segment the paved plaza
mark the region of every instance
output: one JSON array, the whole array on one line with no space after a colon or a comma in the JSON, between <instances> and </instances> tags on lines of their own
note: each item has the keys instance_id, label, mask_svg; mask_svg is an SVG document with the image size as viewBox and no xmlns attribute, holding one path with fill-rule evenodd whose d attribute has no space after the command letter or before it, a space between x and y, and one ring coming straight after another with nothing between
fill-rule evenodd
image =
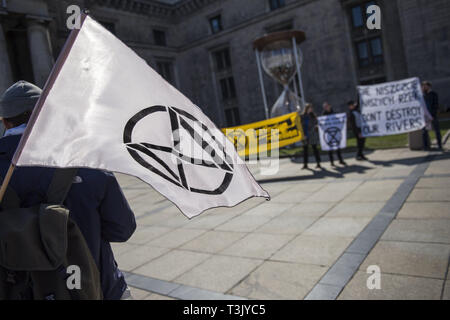
<instances>
[{"instance_id":1,"label":"paved plaza","mask_svg":"<svg viewBox=\"0 0 450 320\"><path fill-rule=\"evenodd\" d=\"M413 151L405 149L378 150L368 154L370 162L354 160L352 154L347 155L347 167L332 168L324 157L324 171L302 170L301 160L281 159L279 172L274 176L262 176L256 166L249 166L256 178L271 195L271 201L255 198L248 200L233 208L215 208L191 220L184 217L174 205L147 185L132 176L116 175L137 217L138 229L126 244L112 244L119 266L125 273L135 299L450 299L449 261L450 249L450 153ZM369 290L367 286L367 267L377 265L381 271L381 288Z\"/></svg>"}]
</instances>

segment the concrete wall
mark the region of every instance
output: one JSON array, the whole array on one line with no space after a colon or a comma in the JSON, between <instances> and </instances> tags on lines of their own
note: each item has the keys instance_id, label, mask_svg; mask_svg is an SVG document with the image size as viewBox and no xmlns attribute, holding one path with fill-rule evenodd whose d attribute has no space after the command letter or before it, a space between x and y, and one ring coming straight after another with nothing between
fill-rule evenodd
<instances>
[{"instance_id":1,"label":"concrete wall","mask_svg":"<svg viewBox=\"0 0 450 320\"><path fill-rule=\"evenodd\" d=\"M446 0L435 0L431 1L419 0L398 0L402 29L406 59L409 76L418 76L422 80L430 80L433 84L433 88L439 95L442 110L450 107L450 1Z\"/></svg>"}]
</instances>

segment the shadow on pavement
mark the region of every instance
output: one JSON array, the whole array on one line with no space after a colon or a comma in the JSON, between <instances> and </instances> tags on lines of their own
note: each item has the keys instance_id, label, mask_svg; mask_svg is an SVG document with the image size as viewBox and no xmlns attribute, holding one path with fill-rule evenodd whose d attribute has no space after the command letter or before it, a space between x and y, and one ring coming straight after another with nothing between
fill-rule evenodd
<instances>
[{"instance_id":1,"label":"shadow on pavement","mask_svg":"<svg viewBox=\"0 0 450 320\"><path fill-rule=\"evenodd\" d=\"M326 169L327 168L322 168L322 170L305 169L301 169L301 167L299 164L299 170L305 171L309 171L313 173L313 175L303 176L305 175L293 176L288 176L270 179L257 180L260 183L270 183L281 182L296 181L311 180L322 179L328 177L339 179L345 178L345 174L352 173L356 172L361 174L365 173L369 169L371 169L371 167L360 165L348 165L344 167L336 167L334 172Z\"/></svg>"},{"instance_id":2,"label":"shadow on pavement","mask_svg":"<svg viewBox=\"0 0 450 320\"><path fill-rule=\"evenodd\" d=\"M429 151L439 152L441 153L436 153L425 156L420 156L400 159L384 161L380 160L369 160L370 163L381 166L386 167L390 167L394 165L402 165L413 166L422 163L448 159L450 158L450 152L442 152L437 149L432 149Z\"/></svg>"},{"instance_id":3,"label":"shadow on pavement","mask_svg":"<svg viewBox=\"0 0 450 320\"><path fill-rule=\"evenodd\" d=\"M351 173L365 174L367 170L372 169L372 167L364 166L365 161L361 161L360 164L355 164L344 166L335 167L335 171L331 171L323 167L322 170L304 169L300 168L303 163L303 158L296 157L298 158L291 158L291 162L299 164L299 171L309 171L313 173L313 175L309 175L287 176L269 179L262 179L257 181L260 183L274 183L278 182L301 181L322 179L328 177L339 179L345 178L345 175ZM382 161L382 160L370 160L366 161L377 166L390 167L394 165L402 165L413 166L422 163L435 161L437 160L450 159L450 152L442 152L423 156L412 157L395 160ZM315 162L311 161L311 166L315 167ZM438 151L438 149L433 149L430 151ZM369 155L369 152L365 153Z\"/></svg>"}]
</instances>

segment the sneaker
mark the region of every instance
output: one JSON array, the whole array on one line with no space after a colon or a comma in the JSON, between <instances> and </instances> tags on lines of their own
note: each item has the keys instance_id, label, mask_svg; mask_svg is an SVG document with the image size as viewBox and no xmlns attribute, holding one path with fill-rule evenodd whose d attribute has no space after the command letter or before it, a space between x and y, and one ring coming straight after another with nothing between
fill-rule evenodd
<instances>
[{"instance_id":1,"label":"sneaker","mask_svg":"<svg viewBox=\"0 0 450 320\"><path fill-rule=\"evenodd\" d=\"M363 155L361 157L362 159L367 161L369 159Z\"/></svg>"},{"instance_id":2,"label":"sneaker","mask_svg":"<svg viewBox=\"0 0 450 320\"><path fill-rule=\"evenodd\" d=\"M347 166L347 163L344 161L340 161L340 164L344 166Z\"/></svg>"},{"instance_id":3,"label":"sneaker","mask_svg":"<svg viewBox=\"0 0 450 320\"><path fill-rule=\"evenodd\" d=\"M337 166L333 163L335 162L331 162L331 166L334 167L335 167Z\"/></svg>"}]
</instances>

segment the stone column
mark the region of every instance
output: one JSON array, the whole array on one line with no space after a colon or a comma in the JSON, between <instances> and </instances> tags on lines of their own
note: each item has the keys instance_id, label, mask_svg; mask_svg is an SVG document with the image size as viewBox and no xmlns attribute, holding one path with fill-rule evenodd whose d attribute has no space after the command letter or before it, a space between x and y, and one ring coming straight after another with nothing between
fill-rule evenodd
<instances>
[{"instance_id":1,"label":"stone column","mask_svg":"<svg viewBox=\"0 0 450 320\"><path fill-rule=\"evenodd\" d=\"M11 68L7 50L6 41L1 23L0 24L0 97L6 89L10 86L11 86L13 82Z\"/></svg>"},{"instance_id":2,"label":"stone column","mask_svg":"<svg viewBox=\"0 0 450 320\"><path fill-rule=\"evenodd\" d=\"M34 20L29 20L27 27L28 40L35 83L38 87L43 87L52 69L54 62L48 29L44 24Z\"/></svg>"}]
</instances>

